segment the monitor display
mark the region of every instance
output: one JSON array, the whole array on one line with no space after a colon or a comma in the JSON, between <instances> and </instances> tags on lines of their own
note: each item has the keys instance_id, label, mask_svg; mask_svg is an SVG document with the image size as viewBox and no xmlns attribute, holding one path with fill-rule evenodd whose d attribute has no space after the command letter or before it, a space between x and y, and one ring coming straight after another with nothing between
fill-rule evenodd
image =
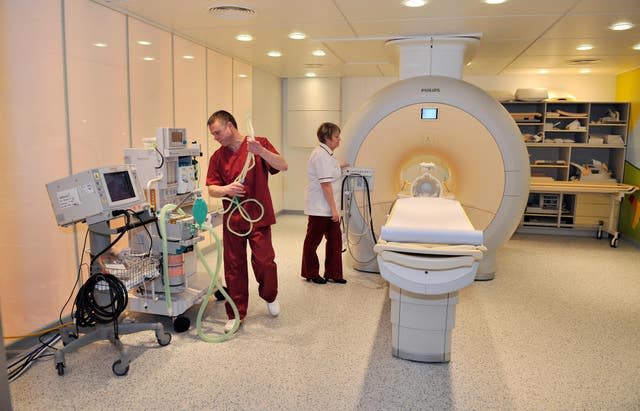
<instances>
[{"instance_id":1,"label":"monitor display","mask_svg":"<svg viewBox=\"0 0 640 411\"><path fill-rule=\"evenodd\" d=\"M426 120L434 120L438 118L438 108L421 108L421 119Z\"/></svg>"},{"instance_id":2,"label":"monitor display","mask_svg":"<svg viewBox=\"0 0 640 411\"><path fill-rule=\"evenodd\" d=\"M178 145L183 143L183 134L182 130L172 130L171 133L171 141L172 145L178 144Z\"/></svg>"},{"instance_id":3,"label":"monitor display","mask_svg":"<svg viewBox=\"0 0 640 411\"><path fill-rule=\"evenodd\" d=\"M116 202L128 199L135 198L136 194L128 171L118 171L114 172L104 173L104 178L107 188L109 196L112 202Z\"/></svg>"}]
</instances>

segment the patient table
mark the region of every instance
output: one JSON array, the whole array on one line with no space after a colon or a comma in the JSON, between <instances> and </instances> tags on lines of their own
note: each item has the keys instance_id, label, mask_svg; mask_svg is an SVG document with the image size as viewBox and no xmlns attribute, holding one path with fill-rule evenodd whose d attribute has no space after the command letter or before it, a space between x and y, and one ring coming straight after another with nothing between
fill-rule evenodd
<instances>
[{"instance_id":1,"label":"patient table","mask_svg":"<svg viewBox=\"0 0 640 411\"><path fill-rule=\"evenodd\" d=\"M405 359L424 362L446 362L450 360L451 333L454 326L455 309L458 299L457 291L473 282L484 250L482 231L475 230L459 202L455 200L436 197L409 197L396 200L385 224L382 228L380 238L374 248L382 277L390 283L392 338L393 355Z\"/></svg>"}]
</instances>

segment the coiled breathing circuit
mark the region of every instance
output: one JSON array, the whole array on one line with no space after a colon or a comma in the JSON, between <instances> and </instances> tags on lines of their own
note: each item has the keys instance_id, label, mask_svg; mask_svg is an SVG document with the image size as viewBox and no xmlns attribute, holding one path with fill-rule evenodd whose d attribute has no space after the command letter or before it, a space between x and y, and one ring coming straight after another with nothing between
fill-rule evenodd
<instances>
[{"instance_id":1,"label":"coiled breathing circuit","mask_svg":"<svg viewBox=\"0 0 640 411\"><path fill-rule=\"evenodd\" d=\"M229 201L229 206L223 207L220 213L227 216L226 225L229 232L241 237L249 235L253 229L253 224L261 220L264 215L264 206L257 200L253 198L249 198L242 200L237 196L232 198L222 197L222 201ZM242 169L238 176L234 181L243 184L248 172L255 167L256 162L254 153L248 151L246 160ZM242 218L249 223L249 228L244 232L239 232L231 228L231 217L235 212L239 213ZM247 143L255 141L255 133L252 122L250 113L247 117L247 128L249 133L247 137ZM252 202L260 208L260 214L253 219L245 208L245 205Z\"/></svg>"}]
</instances>

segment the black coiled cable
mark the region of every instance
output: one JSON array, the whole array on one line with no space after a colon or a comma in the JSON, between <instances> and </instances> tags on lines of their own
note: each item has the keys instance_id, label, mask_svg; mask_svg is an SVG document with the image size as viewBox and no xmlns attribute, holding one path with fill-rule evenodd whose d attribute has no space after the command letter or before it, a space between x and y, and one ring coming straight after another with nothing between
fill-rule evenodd
<instances>
[{"instance_id":1,"label":"black coiled cable","mask_svg":"<svg viewBox=\"0 0 640 411\"><path fill-rule=\"evenodd\" d=\"M114 323L115 337L118 338L117 325L117 320L119 316L126 308L128 301L128 295L126 287L118 278L110 274L98 273L89 277L79 290L75 300L76 310L74 317L76 321L76 327L92 327L98 324L103 324ZM99 293L103 298L98 301L96 297ZM108 296L108 301L103 297Z\"/></svg>"}]
</instances>

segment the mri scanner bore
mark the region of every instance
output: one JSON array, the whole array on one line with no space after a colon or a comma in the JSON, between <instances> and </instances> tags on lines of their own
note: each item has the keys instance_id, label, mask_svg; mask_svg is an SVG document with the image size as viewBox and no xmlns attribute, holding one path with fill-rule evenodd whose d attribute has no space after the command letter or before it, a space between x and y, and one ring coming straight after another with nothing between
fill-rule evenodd
<instances>
[{"instance_id":1,"label":"mri scanner bore","mask_svg":"<svg viewBox=\"0 0 640 411\"><path fill-rule=\"evenodd\" d=\"M345 162L361 169L370 169L376 180L376 188L361 196L356 195L356 184L345 184L343 209L353 267L363 271L379 272L390 284L393 354L401 358L429 362L445 362L450 360L451 331L454 325L457 291L477 279L493 279L496 270L495 251L514 233L525 206L529 184L529 170L526 150L513 119L500 104L481 90L460 80L441 76L418 76L399 81L379 91L354 115L344 128ZM352 174L345 177L347 181L354 178Z\"/></svg>"},{"instance_id":2,"label":"mri scanner bore","mask_svg":"<svg viewBox=\"0 0 640 411\"><path fill-rule=\"evenodd\" d=\"M495 251L515 232L526 203L530 178L527 153L516 125L503 107L481 89L460 80L442 76L418 76L399 81L375 93L360 109L351 116L343 131L344 138L343 161L352 165L356 169L371 170L376 183L370 193L372 226L375 232L379 230L399 192L407 189L407 182L419 176L421 162L434 163L436 176L441 178L448 191L461 205L475 229L482 231L487 249L475 279L491 280L496 272ZM371 224L362 216L368 212L363 204L367 199L357 200L356 190L352 190L346 196L355 200L343 204L344 212L349 216L350 245L355 258L352 264L357 270L378 272L375 256L373 236L355 238L352 234L364 231ZM437 118L422 119L423 108L437 110Z\"/></svg>"}]
</instances>

